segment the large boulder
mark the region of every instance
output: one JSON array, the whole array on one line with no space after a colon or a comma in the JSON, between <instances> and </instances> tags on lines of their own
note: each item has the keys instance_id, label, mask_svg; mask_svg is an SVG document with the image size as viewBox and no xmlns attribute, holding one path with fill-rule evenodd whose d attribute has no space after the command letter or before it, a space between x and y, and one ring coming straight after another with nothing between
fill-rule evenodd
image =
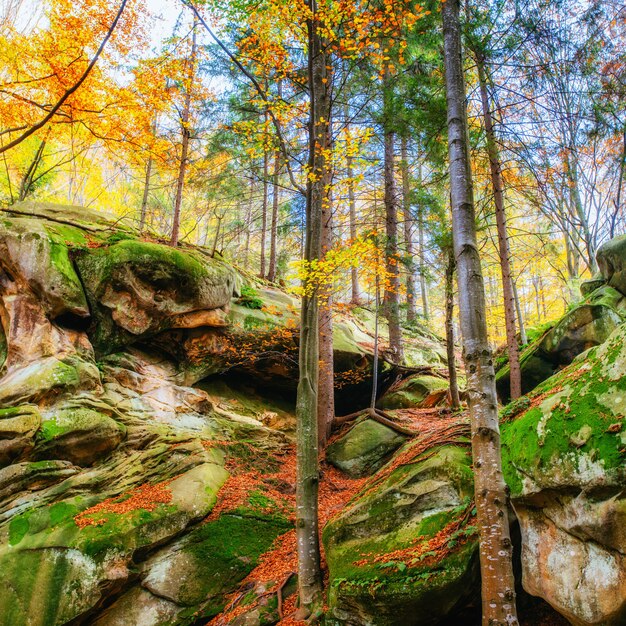
<instances>
[{"instance_id":1,"label":"large boulder","mask_svg":"<svg viewBox=\"0 0 626 626\"><path fill-rule=\"evenodd\" d=\"M3 217L0 221L0 268L9 273L12 280L20 282L34 293L48 316L53 319L66 314L71 314L81 317L89 317L89 310L85 294L70 257L69 250L62 237L42 221L33 219L14 217Z\"/></svg>"},{"instance_id":2,"label":"large boulder","mask_svg":"<svg viewBox=\"0 0 626 626\"><path fill-rule=\"evenodd\" d=\"M390 428L371 419L366 419L356 424L345 434L338 439L329 444L326 450L326 458L333 465L352 477L360 477L373 474L388 460L392 453L396 450L406 441L405 437Z\"/></svg>"},{"instance_id":3,"label":"large boulder","mask_svg":"<svg viewBox=\"0 0 626 626\"><path fill-rule=\"evenodd\" d=\"M26 405L0 409L0 467L14 462L26 453L30 452L34 445L34 437L41 424L41 416L36 406Z\"/></svg>"},{"instance_id":4,"label":"large boulder","mask_svg":"<svg viewBox=\"0 0 626 626\"><path fill-rule=\"evenodd\" d=\"M431 406L442 403L445 399L449 384L445 378L429 375L421 375L419 374L410 376L393 385L383 396L378 402L377 406L382 409L387 410L423 407L425 402Z\"/></svg>"},{"instance_id":5,"label":"large boulder","mask_svg":"<svg viewBox=\"0 0 626 626\"><path fill-rule=\"evenodd\" d=\"M626 234L610 240L602 245L598 249L596 257L602 276L606 282L626 296Z\"/></svg>"},{"instance_id":6,"label":"large boulder","mask_svg":"<svg viewBox=\"0 0 626 626\"><path fill-rule=\"evenodd\" d=\"M78 465L91 465L96 461L112 452L122 441L126 434L126 428L107 415L95 410L78 405L61 405L45 413L42 422L34 452L34 456L39 460L51 459L66 460Z\"/></svg>"},{"instance_id":7,"label":"large boulder","mask_svg":"<svg viewBox=\"0 0 626 626\"><path fill-rule=\"evenodd\" d=\"M626 325L621 325L605 343L580 356L570 365L535 389L531 395L512 404L504 414L515 419L503 426L502 438L504 471L522 532L523 585L528 592L542 597L576 626L617 626L626 623L626 412Z\"/></svg>"},{"instance_id":8,"label":"large boulder","mask_svg":"<svg viewBox=\"0 0 626 626\"><path fill-rule=\"evenodd\" d=\"M210 324L223 326L222 315L208 312L227 307L237 289L235 272L228 265L196 250L181 250L166 245L145 242L128 238L102 247L86 250L77 257L76 263L95 319L89 336L98 353L105 354L135 341L140 337L151 336L169 328L203 326Z\"/></svg>"},{"instance_id":9,"label":"large boulder","mask_svg":"<svg viewBox=\"0 0 626 626\"><path fill-rule=\"evenodd\" d=\"M413 626L437 624L464 604L477 591L478 575L477 558L478 546L472 521L473 482L469 449L461 445L448 445L421 450L419 440L407 445L416 447L414 456L410 448L402 453L405 465L394 462L370 481L342 512L328 523L322 533L329 570L329 611L326 623L337 624L390 626L398 624Z\"/></svg>"},{"instance_id":10,"label":"large boulder","mask_svg":"<svg viewBox=\"0 0 626 626\"><path fill-rule=\"evenodd\" d=\"M626 298L619 292L607 285L602 285L585 298L582 302L573 308L541 337L523 350L520 356L520 364L522 376L522 393L528 393L564 366L570 364L575 357L592 347L602 344L609 336L626 318ZM506 402L510 397L510 371L508 363L496 373L496 384L500 398Z\"/></svg>"},{"instance_id":11,"label":"large boulder","mask_svg":"<svg viewBox=\"0 0 626 626\"><path fill-rule=\"evenodd\" d=\"M206 515L216 502L219 489L228 476L227 470L215 463L203 463L165 483L143 486L106 502L91 493L88 498L76 496L59 501L49 507L40 507L13 517L8 525L0 528L0 609L6 622L14 625L47 626L64 624L95 608L105 593L117 589L128 580L134 552L155 546L183 531L190 522ZM77 484L76 476L68 479Z\"/></svg>"}]
</instances>

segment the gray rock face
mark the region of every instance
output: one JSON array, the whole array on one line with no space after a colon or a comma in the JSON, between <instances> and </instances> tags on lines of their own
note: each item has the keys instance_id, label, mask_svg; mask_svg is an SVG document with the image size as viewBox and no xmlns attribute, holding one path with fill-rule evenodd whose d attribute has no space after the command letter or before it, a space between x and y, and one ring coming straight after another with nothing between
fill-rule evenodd
<instances>
[{"instance_id":1,"label":"gray rock face","mask_svg":"<svg viewBox=\"0 0 626 626\"><path fill-rule=\"evenodd\" d=\"M395 431L371 419L367 419L358 423L347 433L342 437L328 446L326 452L326 458L333 465L352 477L360 477L373 474L377 470L389 459L390 455L405 442L406 438Z\"/></svg>"},{"instance_id":2,"label":"gray rock face","mask_svg":"<svg viewBox=\"0 0 626 626\"><path fill-rule=\"evenodd\" d=\"M523 351L520 358L520 363L522 374L522 392L528 393L562 367L571 363L574 358L588 349L602 344L620 324L626 320L626 300L622 294L609 286L603 285L594 291L580 304L567 313L542 337ZM497 373L496 382L499 394L503 401L508 401L510 389L508 364Z\"/></svg>"},{"instance_id":3,"label":"gray rock face","mask_svg":"<svg viewBox=\"0 0 626 626\"><path fill-rule=\"evenodd\" d=\"M619 291L626 296L626 234L611 240L605 243L598 249L596 257L602 276L607 283Z\"/></svg>"},{"instance_id":4,"label":"gray rock face","mask_svg":"<svg viewBox=\"0 0 626 626\"><path fill-rule=\"evenodd\" d=\"M626 623L626 431L626 324L623 324L601 345L578 357L571 365L540 385L525 403L527 408L502 428L503 459L505 478L511 489L511 498L521 526L523 583L528 592L542 597L576 626L618 626Z\"/></svg>"},{"instance_id":5,"label":"gray rock face","mask_svg":"<svg viewBox=\"0 0 626 626\"><path fill-rule=\"evenodd\" d=\"M452 445L429 451L429 458L421 460L419 455L409 464L398 466L382 480L373 483L343 511L329 522L322 534L329 568L329 619L331 624L393 626L399 624L417 626L437 624L477 589L477 543L473 537L468 516L472 490L472 476L467 448ZM431 548L429 542L437 533L448 534L450 549Z\"/></svg>"}]
</instances>

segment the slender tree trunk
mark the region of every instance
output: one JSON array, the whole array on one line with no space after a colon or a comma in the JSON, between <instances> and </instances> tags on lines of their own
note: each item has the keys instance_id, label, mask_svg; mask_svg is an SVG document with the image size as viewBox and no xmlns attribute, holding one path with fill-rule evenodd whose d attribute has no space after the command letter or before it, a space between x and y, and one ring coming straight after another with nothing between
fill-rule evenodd
<instances>
[{"instance_id":1,"label":"slender tree trunk","mask_svg":"<svg viewBox=\"0 0 626 626\"><path fill-rule=\"evenodd\" d=\"M450 247L446 264L445 279L445 300L446 304L445 311L446 344L451 401L452 409L457 411L460 407L460 399L457 376L455 352L454 323L454 282L455 264L454 249Z\"/></svg>"},{"instance_id":2,"label":"slender tree trunk","mask_svg":"<svg viewBox=\"0 0 626 626\"><path fill-rule=\"evenodd\" d=\"M151 176L153 161L152 152L150 152L146 165L144 183L144 188L141 207L140 216L139 231L143 232L146 223L147 215L147 211L150 189ZM157 124L157 120L155 115L151 127L153 135L156 135Z\"/></svg>"},{"instance_id":3,"label":"slender tree trunk","mask_svg":"<svg viewBox=\"0 0 626 626\"><path fill-rule=\"evenodd\" d=\"M270 253L269 266L267 278L270 282L274 282L276 278L277 250L277 231L278 221L279 199L279 191L280 155L280 151L275 152L273 180L273 198L271 222L270 233Z\"/></svg>"},{"instance_id":4,"label":"slender tree trunk","mask_svg":"<svg viewBox=\"0 0 626 626\"><path fill-rule=\"evenodd\" d=\"M301 307L301 323L299 357L299 376L296 408L297 434L296 529L298 561L298 583L301 608L311 613L321 610L322 594L322 577L320 563L318 505L319 478L317 421L318 409L319 331L319 308L317 287L306 279ZM312 262L321 257L322 215L328 166L325 154L325 149L328 136L330 113L330 76L328 66L330 61L324 51L318 21L316 0L306 0L311 14L307 22L308 46L308 75L310 106L309 116L308 163L310 174L307 180L305 242L305 261Z\"/></svg>"},{"instance_id":5,"label":"slender tree trunk","mask_svg":"<svg viewBox=\"0 0 626 626\"><path fill-rule=\"evenodd\" d=\"M259 275L262 279L266 277L266 250L267 228L268 189L269 163L269 156L266 148L264 149L263 164L263 190L262 213L261 238L260 267ZM265 115L267 121L267 112Z\"/></svg>"},{"instance_id":6,"label":"slender tree trunk","mask_svg":"<svg viewBox=\"0 0 626 626\"><path fill-rule=\"evenodd\" d=\"M620 160L619 173L617 188L616 198L614 201L615 210L611 219L609 235L613 239L616 235L616 223L619 216L622 211L622 191L626 167L626 126L622 132L622 152Z\"/></svg>"},{"instance_id":7,"label":"slender tree trunk","mask_svg":"<svg viewBox=\"0 0 626 626\"><path fill-rule=\"evenodd\" d=\"M214 257L216 253L221 229L221 224L225 214L218 215L217 212L215 215L217 219L217 226L214 237L211 253L211 257Z\"/></svg>"},{"instance_id":8,"label":"slender tree trunk","mask_svg":"<svg viewBox=\"0 0 626 626\"><path fill-rule=\"evenodd\" d=\"M412 227L413 221L411 213L409 173L408 160L408 140L404 135L401 139L401 167L403 194L403 207L404 229L405 248L407 263L406 290L407 306L407 321L411 322L415 320L417 315L415 297L415 288L414 263L413 258L414 254L412 236Z\"/></svg>"},{"instance_id":9,"label":"slender tree trunk","mask_svg":"<svg viewBox=\"0 0 626 626\"><path fill-rule=\"evenodd\" d=\"M249 266L250 233L252 228L252 211L254 199L254 191L255 187L254 180L254 172L251 171L250 181L249 196L247 205L247 209L245 225L246 225L245 243L243 261L243 266L246 271Z\"/></svg>"},{"instance_id":10,"label":"slender tree trunk","mask_svg":"<svg viewBox=\"0 0 626 626\"><path fill-rule=\"evenodd\" d=\"M349 153L346 159L346 172L348 180L349 223L350 237L352 242L356 241L357 235L356 201L353 165L353 158ZM360 295L358 273L357 267L351 267L351 304L358 305L360 302ZM348 151L350 150L350 146L348 146Z\"/></svg>"},{"instance_id":11,"label":"slender tree trunk","mask_svg":"<svg viewBox=\"0 0 626 626\"><path fill-rule=\"evenodd\" d=\"M477 49L474 52L477 65L479 83L486 136L487 149L490 165L491 179L494 197L496 221L498 237L500 266L502 279L506 335L509 360L510 376L510 393L511 399L518 399L522 394L520 365L517 338L515 314L515 301L514 297L510 263L510 249L508 239L504 201L504 191L499 150L497 145L489 101L485 71L485 60L481 51Z\"/></svg>"},{"instance_id":12,"label":"slender tree trunk","mask_svg":"<svg viewBox=\"0 0 626 626\"><path fill-rule=\"evenodd\" d=\"M144 188L141 207L139 229L142 233L145 227L147 213L147 209L150 190L150 186L152 165L152 155L148 159L146 166L144 184Z\"/></svg>"},{"instance_id":13,"label":"slender tree trunk","mask_svg":"<svg viewBox=\"0 0 626 626\"><path fill-rule=\"evenodd\" d=\"M426 279L426 268L424 248L424 234L423 211L423 207L419 206L418 209L418 215L419 259L420 289L422 304L422 312L425 320L430 320L430 315L428 289Z\"/></svg>"},{"instance_id":14,"label":"slender tree trunk","mask_svg":"<svg viewBox=\"0 0 626 626\"><path fill-rule=\"evenodd\" d=\"M319 367L318 396L318 439L320 448L324 447L329 436L335 414L334 399L334 360L333 339L332 296L332 286L327 293L320 294L320 309L319 318L320 344ZM332 248L332 200L329 188L327 188L322 213L322 257Z\"/></svg>"},{"instance_id":15,"label":"slender tree trunk","mask_svg":"<svg viewBox=\"0 0 626 626\"><path fill-rule=\"evenodd\" d=\"M37 169L41 162L46 143L46 139L42 139L27 171L22 180L19 193L19 200L22 201L32 192L33 180Z\"/></svg>"},{"instance_id":16,"label":"slender tree trunk","mask_svg":"<svg viewBox=\"0 0 626 626\"><path fill-rule=\"evenodd\" d=\"M188 159L189 144L191 135L190 121L192 90L197 59L197 35L196 35L198 20L194 18L191 55L188 61L188 82L186 90L183 108L181 115L181 127L182 137L181 156L177 181L170 244L175 247L178 243L180 228L180 216L183 190Z\"/></svg>"},{"instance_id":17,"label":"slender tree trunk","mask_svg":"<svg viewBox=\"0 0 626 626\"><path fill-rule=\"evenodd\" d=\"M527 334L525 329L524 318L521 307L521 304L516 284L516 283L513 279L512 285L515 302L517 317L519 323L520 341L521 345L526 345L528 342Z\"/></svg>"},{"instance_id":18,"label":"slender tree trunk","mask_svg":"<svg viewBox=\"0 0 626 626\"><path fill-rule=\"evenodd\" d=\"M383 95L385 111L384 136L384 176L385 196L386 258L388 279L385 291L385 311L389 328L389 348L396 363L401 364L404 360L400 319L400 282L398 258L398 218L397 203L398 197L395 176L395 134L391 127L391 109L390 102L392 85L389 67L386 65L384 70Z\"/></svg>"},{"instance_id":19,"label":"slender tree trunk","mask_svg":"<svg viewBox=\"0 0 626 626\"><path fill-rule=\"evenodd\" d=\"M447 0L442 5L445 62L452 219L460 308L460 318L466 368L472 436L472 449L475 471L475 500L480 538L480 554L483 626L518 626L515 599L515 585L512 566L512 546L509 534L506 485L503 479L494 368L488 339L485 309L485 295L480 258L477 243L470 159L461 46L461 32L459 14L459 0Z\"/></svg>"}]
</instances>

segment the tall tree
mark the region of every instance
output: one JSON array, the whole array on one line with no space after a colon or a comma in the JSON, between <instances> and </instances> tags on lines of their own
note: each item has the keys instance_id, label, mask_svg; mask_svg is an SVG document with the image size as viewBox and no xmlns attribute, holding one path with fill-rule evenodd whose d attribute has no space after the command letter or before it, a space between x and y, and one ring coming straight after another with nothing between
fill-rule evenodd
<instances>
[{"instance_id":1,"label":"tall tree","mask_svg":"<svg viewBox=\"0 0 626 626\"><path fill-rule=\"evenodd\" d=\"M311 282L310 272L305 282L301 308L301 321L299 359L299 376L296 408L297 434L296 528L298 560L298 582L301 607L305 613L316 612L321 608L322 588L319 542L318 497L319 483L318 448L319 323L318 286ZM305 261L310 265L319 260L322 252L322 226L328 167L326 148L329 136L329 124L331 104L330 89L332 78L329 68L330 59L322 35L322 26L316 0L307 0L307 67L309 94L308 165L306 195L306 230Z\"/></svg>"},{"instance_id":2,"label":"tall tree","mask_svg":"<svg viewBox=\"0 0 626 626\"><path fill-rule=\"evenodd\" d=\"M446 0L442 8L447 101L448 105L448 143L454 251L456 260L460 315L471 424L472 451L475 470L475 500L480 538L480 553L482 596L483 626L513 626L518 624L515 599L515 585L512 566L512 546L509 532L506 485L503 479L494 368L487 330L484 287L481 264L477 243L462 56L459 0Z\"/></svg>"},{"instance_id":3,"label":"tall tree","mask_svg":"<svg viewBox=\"0 0 626 626\"><path fill-rule=\"evenodd\" d=\"M406 291L407 305L407 321L411 322L415 320L417 315L415 297L415 281L413 260L414 252L413 246L411 200L408 155L408 140L406 136L402 134L401 141L401 164L402 186L402 200L404 231L405 254L407 261Z\"/></svg>"},{"instance_id":4,"label":"tall tree","mask_svg":"<svg viewBox=\"0 0 626 626\"><path fill-rule=\"evenodd\" d=\"M486 59L483 45L470 36L469 41L476 63L486 139L486 147L489 160L497 229L499 257L503 292L505 325L510 373L510 399L518 399L522 394L521 373L516 325L515 300L511 270L510 253L504 197L504 187L500 154L494 127L490 100L487 86Z\"/></svg>"},{"instance_id":5,"label":"tall tree","mask_svg":"<svg viewBox=\"0 0 626 626\"><path fill-rule=\"evenodd\" d=\"M400 318L400 283L398 253L398 197L395 172L395 134L393 115L393 87L390 66L389 62L385 62L383 73L383 109L384 159L384 194L387 270L390 277L385 293L385 311L389 328L389 349L396 363L403 363L404 359Z\"/></svg>"},{"instance_id":6,"label":"tall tree","mask_svg":"<svg viewBox=\"0 0 626 626\"><path fill-rule=\"evenodd\" d=\"M197 32L198 19L194 16L192 31L192 40L190 54L186 60L187 70L185 80L185 92L183 106L180 116L181 136L181 149L174 205L172 229L170 241L170 245L174 246L178 245L183 190L188 163L189 145L191 137L191 129L190 125L191 115L192 92L196 76L198 59Z\"/></svg>"}]
</instances>

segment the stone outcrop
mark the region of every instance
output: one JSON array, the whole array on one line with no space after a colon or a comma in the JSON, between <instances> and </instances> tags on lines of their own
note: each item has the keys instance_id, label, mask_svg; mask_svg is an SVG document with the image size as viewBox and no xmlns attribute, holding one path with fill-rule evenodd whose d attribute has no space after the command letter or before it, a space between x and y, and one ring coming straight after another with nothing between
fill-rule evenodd
<instances>
[{"instance_id":1,"label":"stone outcrop","mask_svg":"<svg viewBox=\"0 0 626 626\"><path fill-rule=\"evenodd\" d=\"M583 301L572 309L541 337L522 351L519 359L522 373L522 393L529 392L564 366L570 364L575 357L592 347L602 344L617 327L626 320L626 297L612 287L603 284L588 295ZM504 402L508 401L510 390L508 363L497 373L496 380L499 395Z\"/></svg>"},{"instance_id":2,"label":"stone outcrop","mask_svg":"<svg viewBox=\"0 0 626 626\"><path fill-rule=\"evenodd\" d=\"M505 412L506 419L513 419L503 427L503 455L505 474L522 532L523 583L526 591L544 598L573 624L580 626L618 626L626 621L626 425L626 325L622 325L601 345L580 356L569 366L539 386L531 395L512 404Z\"/></svg>"},{"instance_id":3,"label":"stone outcrop","mask_svg":"<svg viewBox=\"0 0 626 626\"><path fill-rule=\"evenodd\" d=\"M324 530L323 537L329 572L329 624L376 624L381 626L403 624L415 626L437 624L467 602L477 589L477 543L472 518L473 481L468 447L461 445L447 445L421 450L419 438L402 451L405 463L385 468L364 487L347 508L330 521Z\"/></svg>"}]
</instances>

